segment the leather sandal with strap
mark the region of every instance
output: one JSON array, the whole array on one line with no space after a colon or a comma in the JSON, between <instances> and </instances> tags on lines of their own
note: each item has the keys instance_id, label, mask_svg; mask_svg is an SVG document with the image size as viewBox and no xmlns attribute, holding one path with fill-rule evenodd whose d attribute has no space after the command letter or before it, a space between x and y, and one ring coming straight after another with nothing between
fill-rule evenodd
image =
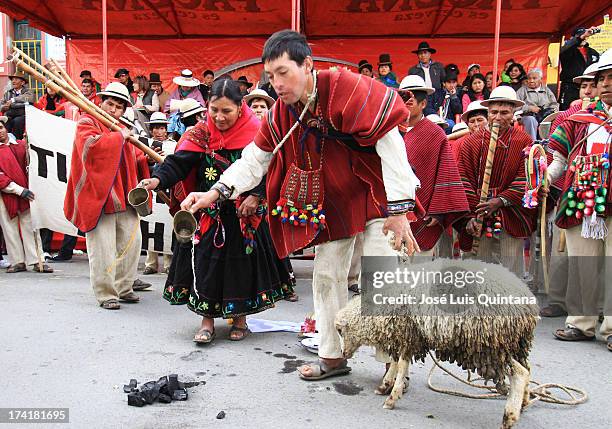
<instances>
[{"instance_id":1,"label":"leather sandal with strap","mask_svg":"<svg viewBox=\"0 0 612 429\"><path fill-rule=\"evenodd\" d=\"M25 263L17 263L19 264L14 264L7 268L6 272L9 273L14 273L27 271L27 269Z\"/></svg>"},{"instance_id":2,"label":"leather sandal with strap","mask_svg":"<svg viewBox=\"0 0 612 429\"><path fill-rule=\"evenodd\" d=\"M39 264L34 264L32 267L32 268L34 272L43 273L52 273L54 272L53 268L52 268L46 264L43 264L42 267L42 271Z\"/></svg>"},{"instance_id":3,"label":"leather sandal with strap","mask_svg":"<svg viewBox=\"0 0 612 429\"><path fill-rule=\"evenodd\" d=\"M105 309L110 310L115 310L120 309L120 305L116 299L110 299L101 303L100 306Z\"/></svg>"},{"instance_id":4,"label":"leather sandal with strap","mask_svg":"<svg viewBox=\"0 0 612 429\"><path fill-rule=\"evenodd\" d=\"M572 327L568 327L565 329L559 329L554 332L554 336L558 339L564 341L590 341L595 339L595 336L589 336L585 334L580 330L576 328Z\"/></svg>"},{"instance_id":5,"label":"leather sandal with strap","mask_svg":"<svg viewBox=\"0 0 612 429\"><path fill-rule=\"evenodd\" d=\"M348 374L351 370L351 368L347 366L347 361L345 360L336 367L332 368L324 361L320 359L318 363L311 363L306 365L311 368L310 375L306 375L298 369L299 375L303 380L314 381L321 380L326 378Z\"/></svg>"},{"instance_id":6,"label":"leather sandal with strap","mask_svg":"<svg viewBox=\"0 0 612 429\"><path fill-rule=\"evenodd\" d=\"M193 341L199 344L207 344L211 342L215 339L216 334L214 330L212 332L209 330L205 328L203 328L198 331L195 335Z\"/></svg>"},{"instance_id":7,"label":"leather sandal with strap","mask_svg":"<svg viewBox=\"0 0 612 429\"><path fill-rule=\"evenodd\" d=\"M229 340L232 341L240 341L246 338L251 332L246 324L244 328L243 328L232 325L232 327L229 332ZM236 333L240 333L237 336Z\"/></svg>"}]
</instances>

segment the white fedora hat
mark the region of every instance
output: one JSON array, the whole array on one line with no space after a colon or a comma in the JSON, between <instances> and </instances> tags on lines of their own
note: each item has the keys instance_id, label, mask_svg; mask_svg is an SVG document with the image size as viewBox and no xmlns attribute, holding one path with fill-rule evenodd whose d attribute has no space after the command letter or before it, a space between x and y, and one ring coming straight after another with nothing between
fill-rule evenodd
<instances>
[{"instance_id":1,"label":"white fedora hat","mask_svg":"<svg viewBox=\"0 0 612 429\"><path fill-rule=\"evenodd\" d=\"M600 56L599 62L595 63L596 67L594 71L591 73L594 75L598 72L606 70L612 69L612 48L611 48L607 50Z\"/></svg>"},{"instance_id":2,"label":"white fedora hat","mask_svg":"<svg viewBox=\"0 0 612 429\"><path fill-rule=\"evenodd\" d=\"M434 124L442 126L443 128L447 128L448 127L448 123L438 115L436 114L429 114L431 115L427 115L426 118L427 119L434 123Z\"/></svg>"},{"instance_id":3,"label":"white fedora hat","mask_svg":"<svg viewBox=\"0 0 612 429\"><path fill-rule=\"evenodd\" d=\"M482 105L480 100L470 102L465 112L461 115L461 119L463 122L467 122L469 114L475 111L484 111L486 117L488 109Z\"/></svg>"},{"instance_id":4,"label":"white fedora hat","mask_svg":"<svg viewBox=\"0 0 612 429\"><path fill-rule=\"evenodd\" d=\"M263 99L266 103L269 109L276 101L270 96L269 96L267 92L259 88L252 90L249 94L245 95L243 99L247 105L254 99Z\"/></svg>"},{"instance_id":5,"label":"white fedora hat","mask_svg":"<svg viewBox=\"0 0 612 429\"><path fill-rule=\"evenodd\" d=\"M574 77L573 82L577 84L581 84L583 79L584 80L593 80L595 75L597 71L597 67L598 63L594 63L590 65L583 71L582 75Z\"/></svg>"},{"instance_id":6,"label":"white fedora hat","mask_svg":"<svg viewBox=\"0 0 612 429\"><path fill-rule=\"evenodd\" d=\"M6 116L0 116L0 122L4 123L5 125L8 121L8 117Z\"/></svg>"},{"instance_id":7,"label":"white fedora hat","mask_svg":"<svg viewBox=\"0 0 612 429\"><path fill-rule=\"evenodd\" d=\"M133 106L129 94L129 92L126 86L119 82L110 82L104 90L97 93L98 96L108 96L116 98L127 102L128 106Z\"/></svg>"},{"instance_id":8,"label":"white fedora hat","mask_svg":"<svg viewBox=\"0 0 612 429\"><path fill-rule=\"evenodd\" d=\"M466 129L468 129L469 128L467 124L464 122L460 122L456 124L455 124L452 129L452 133Z\"/></svg>"},{"instance_id":9,"label":"white fedora hat","mask_svg":"<svg viewBox=\"0 0 612 429\"><path fill-rule=\"evenodd\" d=\"M481 105L488 108L491 103L496 102L503 102L512 104L515 108L522 107L525 103L517 98L516 91L510 86L503 85L495 88L491 93L489 99L481 101Z\"/></svg>"},{"instance_id":10,"label":"white fedora hat","mask_svg":"<svg viewBox=\"0 0 612 429\"><path fill-rule=\"evenodd\" d=\"M403 78L399 86L399 90L406 90L414 92L415 91L422 91L427 93L428 96L434 93L435 89L431 87L427 87L425 81L420 76L416 75L409 75Z\"/></svg>"},{"instance_id":11,"label":"white fedora hat","mask_svg":"<svg viewBox=\"0 0 612 429\"><path fill-rule=\"evenodd\" d=\"M178 111L182 114L182 118L186 118L190 116L194 115L200 112L204 112L206 109L196 100L191 98L187 98L182 101Z\"/></svg>"},{"instance_id":12,"label":"white fedora hat","mask_svg":"<svg viewBox=\"0 0 612 429\"><path fill-rule=\"evenodd\" d=\"M200 81L193 77L192 71L188 69L183 69L181 75L173 78L174 83L179 86L192 87L196 87L200 85Z\"/></svg>"},{"instance_id":13,"label":"white fedora hat","mask_svg":"<svg viewBox=\"0 0 612 429\"><path fill-rule=\"evenodd\" d=\"M162 125L166 125L169 124L165 114L162 112L153 112L151 116L149 121L145 122L146 124L153 125L158 124Z\"/></svg>"}]
</instances>

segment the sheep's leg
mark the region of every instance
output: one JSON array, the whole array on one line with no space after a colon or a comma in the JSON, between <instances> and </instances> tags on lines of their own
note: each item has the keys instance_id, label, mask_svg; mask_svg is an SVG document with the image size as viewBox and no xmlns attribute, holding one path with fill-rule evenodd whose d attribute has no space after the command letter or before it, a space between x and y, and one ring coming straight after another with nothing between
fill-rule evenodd
<instances>
[{"instance_id":1,"label":"sheep's leg","mask_svg":"<svg viewBox=\"0 0 612 429\"><path fill-rule=\"evenodd\" d=\"M397 373L395 377L394 385L390 395L385 402L383 408L388 409L393 409L397 400L402 397L404 387L405 377L408 370L409 365L409 361L401 357L397 365Z\"/></svg>"},{"instance_id":2,"label":"sheep's leg","mask_svg":"<svg viewBox=\"0 0 612 429\"><path fill-rule=\"evenodd\" d=\"M524 401L529 382L529 371L518 362L512 358L511 371L508 396L505 409L502 425L502 429L509 429L519 420L520 414Z\"/></svg>"},{"instance_id":3,"label":"sheep's leg","mask_svg":"<svg viewBox=\"0 0 612 429\"><path fill-rule=\"evenodd\" d=\"M390 364L389 368L386 373L380 385L376 388L375 393L379 395L388 395L392 387L397 373L398 367L398 362L394 360Z\"/></svg>"},{"instance_id":4,"label":"sheep's leg","mask_svg":"<svg viewBox=\"0 0 612 429\"><path fill-rule=\"evenodd\" d=\"M527 363L527 367L524 368L528 371L527 377L527 381L525 384L522 403L521 410L526 407L529 403L530 397L529 389L530 373L530 367L529 362L525 362Z\"/></svg>"}]
</instances>

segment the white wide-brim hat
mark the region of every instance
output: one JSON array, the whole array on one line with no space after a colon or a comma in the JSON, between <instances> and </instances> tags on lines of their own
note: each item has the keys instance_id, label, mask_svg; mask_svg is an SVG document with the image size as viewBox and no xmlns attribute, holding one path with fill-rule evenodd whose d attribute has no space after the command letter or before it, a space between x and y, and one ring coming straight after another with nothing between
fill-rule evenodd
<instances>
[{"instance_id":1,"label":"white wide-brim hat","mask_svg":"<svg viewBox=\"0 0 612 429\"><path fill-rule=\"evenodd\" d=\"M128 106L132 106L132 101L131 101L128 89L126 86L119 82L110 82L104 90L97 93L98 96L108 96L116 98L127 102Z\"/></svg>"},{"instance_id":2,"label":"white wide-brim hat","mask_svg":"<svg viewBox=\"0 0 612 429\"><path fill-rule=\"evenodd\" d=\"M0 122L1 122L5 124L7 123L9 118L6 116L0 116Z\"/></svg>"},{"instance_id":3,"label":"white wide-brim hat","mask_svg":"<svg viewBox=\"0 0 612 429\"><path fill-rule=\"evenodd\" d=\"M197 100L190 98L183 99L178 111L182 114L182 118L186 118L196 114L200 112L204 112L206 110Z\"/></svg>"},{"instance_id":4,"label":"white wide-brim hat","mask_svg":"<svg viewBox=\"0 0 612 429\"><path fill-rule=\"evenodd\" d=\"M574 77L573 82L577 84L581 84L583 79L584 80L593 80L595 75L597 71L597 64L599 63L594 63L590 65L583 71L582 75Z\"/></svg>"},{"instance_id":5,"label":"white wide-brim hat","mask_svg":"<svg viewBox=\"0 0 612 429\"><path fill-rule=\"evenodd\" d=\"M594 75L598 72L606 70L612 69L612 47L603 53L600 57L599 61L595 65L595 69L590 74ZM582 74L587 74L586 71Z\"/></svg>"},{"instance_id":6,"label":"white wide-brim hat","mask_svg":"<svg viewBox=\"0 0 612 429\"><path fill-rule=\"evenodd\" d=\"M525 103L517 98L516 91L511 87L506 85L502 85L495 88L491 93L489 99L481 101L481 105L488 108L491 103L498 102L503 102L512 104L516 108L524 106Z\"/></svg>"},{"instance_id":7,"label":"white wide-brim hat","mask_svg":"<svg viewBox=\"0 0 612 429\"><path fill-rule=\"evenodd\" d=\"M452 133L454 133L469 128L467 124L464 122L460 122L456 124L455 124L452 129Z\"/></svg>"},{"instance_id":8,"label":"white wide-brim hat","mask_svg":"<svg viewBox=\"0 0 612 429\"><path fill-rule=\"evenodd\" d=\"M409 75L402 79L398 89L401 91L403 90L410 91L421 91L426 92L428 96L432 94L436 91L434 88L426 86L425 81L420 76L416 75Z\"/></svg>"},{"instance_id":9,"label":"white wide-brim hat","mask_svg":"<svg viewBox=\"0 0 612 429\"><path fill-rule=\"evenodd\" d=\"M447 128L448 127L448 123L438 115L436 114L429 114L431 115L427 115L426 118L427 119L434 123L434 124L442 126L443 128Z\"/></svg>"},{"instance_id":10,"label":"white wide-brim hat","mask_svg":"<svg viewBox=\"0 0 612 429\"><path fill-rule=\"evenodd\" d=\"M269 109L276 101L265 91L259 88L257 88L250 92L249 94L245 95L243 99L248 106L253 99L263 99L266 103Z\"/></svg>"},{"instance_id":11,"label":"white wide-brim hat","mask_svg":"<svg viewBox=\"0 0 612 429\"><path fill-rule=\"evenodd\" d=\"M173 83L179 86L192 87L196 87L200 85L200 81L193 77L192 71L188 69L183 69L181 75L173 78Z\"/></svg>"},{"instance_id":12,"label":"white wide-brim hat","mask_svg":"<svg viewBox=\"0 0 612 429\"><path fill-rule=\"evenodd\" d=\"M164 125L168 125L169 121L167 120L166 115L162 112L153 112L151 116L149 121L145 122L146 124L153 125L157 124Z\"/></svg>"},{"instance_id":13,"label":"white wide-brim hat","mask_svg":"<svg viewBox=\"0 0 612 429\"><path fill-rule=\"evenodd\" d=\"M466 123L467 123L469 114L475 111L483 111L486 117L487 115L488 109L482 105L480 100L475 100L477 101L471 101L466 110L461 116L461 120Z\"/></svg>"}]
</instances>

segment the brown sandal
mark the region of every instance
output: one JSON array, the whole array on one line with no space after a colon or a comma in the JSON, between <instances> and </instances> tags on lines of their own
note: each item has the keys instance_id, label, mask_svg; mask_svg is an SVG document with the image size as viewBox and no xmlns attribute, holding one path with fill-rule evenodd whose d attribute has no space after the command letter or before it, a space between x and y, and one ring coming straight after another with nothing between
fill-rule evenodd
<instances>
[{"instance_id":1,"label":"brown sandal","mask_svg":"<svg viewBox=\"0 0 612 429\"><path fill-rule=\"evenodd\" d=\"M27 269L25 263L20 263L12 265L10 267L6 269L6 272L9 273L14 273L27 271Z\"/></svg>"},{"instance_id":2,"label":"brown sandal","mask_svg":"<svg viewBox=\"0 0 612 429\"><path fill-rule=\"evenodd\" d=\"M101 307L108 310L115 310L120 309L120 305L116 299L110 299L100 304Z\"/></svg>"},{"instance_id":3,"label":"brown sandal","mask_svg":"<svg viewBox=\"0 0 612 429\"><path fill-rule=\"evenodd\" d=\"M554 336L558 339L564 341L587 341L594 340L596 336L589 336L585 334L580 330L573 327L569 327L565 329L559 329L554 332Z\"/></svg>"},{"instance_id":4,"label":"brown sandal","mask_svg":"<svg viewBox=\"0 0 612 429\"><path fill-rule=\"evenodd\" d=\"M52 273L55 271L51 267L45 264L42 265L42 272L39 264L34 264L32 269L33 269L34 272L43 273Z\"/></svg>"},{"instance_id":5,"label":"brown sandal","mask_svg":"<svg viewBox=\"0 0 612 429\"><path fill-rule=\"evenodd\" d=\"M556 304L552 304L545 307L540 310L540 317L554 318L559 317L566 316L568 315L566 311L560 305Z\"/></svg>"},{"instance_id":6,"label":"brown sandal","mask_svg":"<svg viewBox=\"0 0 612 429\"><path fill-rule=\"evenodd\" d=\"M232 327L229 332L229 340L232 341L240 341L247 337L251 332L248 327L248 325L247 325L243 328L242 328L232 325ZM239 335L235 336L233 334L236 333L240 333Z\"/></svg>"}]
</instances>

